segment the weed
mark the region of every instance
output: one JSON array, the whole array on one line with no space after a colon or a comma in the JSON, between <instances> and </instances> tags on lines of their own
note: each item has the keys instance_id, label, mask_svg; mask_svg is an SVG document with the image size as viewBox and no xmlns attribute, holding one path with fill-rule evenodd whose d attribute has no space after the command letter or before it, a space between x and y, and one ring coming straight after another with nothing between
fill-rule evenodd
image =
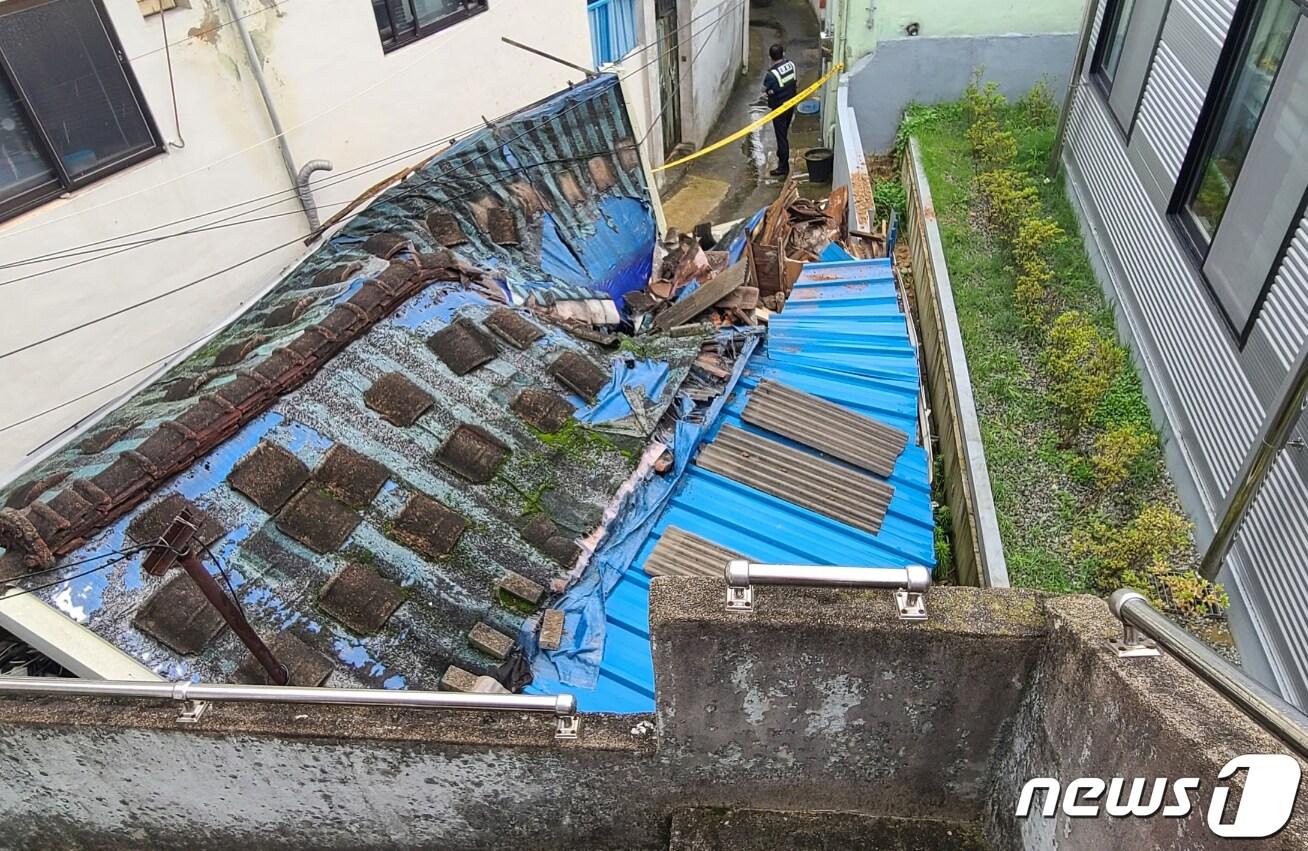
<instances>
[{"instance_id":1,"label":"weed","mask_svg":"<svg viewBox=\"0 0 1308 851\"><path fill-rule=\"evenodd\" d=\"M1143 578L1151 575L1163 575L1175 572L1173 565L1181 561L1191 546L1191 524L1184 517L1165 505L1154 503L1145 506L1136 517L1120 528L1101 523L1077 535L1073 543L1073 556L1083 559L1094 584L1102 592L1111 592L1124 584L1149 585Z\"/></svg>"},{"instance_id":2,"label":"weed","mask_svg":"<svg viewBox=\"0 0 1308 851\"><path fill-rule=\"evenodd\" d=\"M899 180L880 180L873 186L873 199L879 218L889 219L891 210L897 211L902 219L906 207L907 201L904 187Z\"/></svg>"}]
</instances>

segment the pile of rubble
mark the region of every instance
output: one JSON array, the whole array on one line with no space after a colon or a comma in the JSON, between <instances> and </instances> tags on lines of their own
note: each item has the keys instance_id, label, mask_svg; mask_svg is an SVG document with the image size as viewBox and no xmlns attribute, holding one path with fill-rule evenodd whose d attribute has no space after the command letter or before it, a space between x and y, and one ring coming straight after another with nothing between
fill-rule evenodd
<instances>
[{"instance_id":1,"label":"pile of rubble","mask_svg":"<svg viewBox=\"0 0 1308 851\"><path fill-rule=\"evenodd\" d=\"M766 323L774 312L780 312L804 264L815 261L830 243L838 243L856 257L877 257L877 240L849 232L846 219L848 203L847 188L838 188L826 199L817 201L800 197L796 182L789 182L774 203L748 223L737 223L720 240L705 239L707 227L697 228L697 236L670 231L657 253L653 281L646 289L625 295L626 307L635 334L653 332L678 333L679 329L730 326L750 326Z\"/></svg>"}]
</instances>

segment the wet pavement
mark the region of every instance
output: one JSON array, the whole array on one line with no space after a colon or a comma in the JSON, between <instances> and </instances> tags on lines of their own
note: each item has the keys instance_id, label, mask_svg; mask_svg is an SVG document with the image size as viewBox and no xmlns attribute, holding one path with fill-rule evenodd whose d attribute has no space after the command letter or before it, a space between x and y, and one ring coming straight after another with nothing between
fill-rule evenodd
<instances>
[{"instance_id":1,"label":"wet pavement","mask_svg":"<svg viewBox=\"0 0 1308 851\"><path fill-rule=\"evenodd\" d=\"M686 233L700 222L720 223L746 217L775 200L781 188L783 179L767 175L776 165L775 133L768 123L741 140L672 171L662 195L668 225ZM766 54L772 43L784 43L787 56L797 64L800 91L820 76L819 24L808 0L753 0L750 21L750 58L748 75L738 76L732 94L707 139L710 144L737 131L768 112L762 98L762 79L771 63ZM819 144L820 116L795 113L790 132L792 173L805 173L804 152ZM830 187L800 186L814 190L813 194L825 194Z\"/></svg>"}]
</instances>

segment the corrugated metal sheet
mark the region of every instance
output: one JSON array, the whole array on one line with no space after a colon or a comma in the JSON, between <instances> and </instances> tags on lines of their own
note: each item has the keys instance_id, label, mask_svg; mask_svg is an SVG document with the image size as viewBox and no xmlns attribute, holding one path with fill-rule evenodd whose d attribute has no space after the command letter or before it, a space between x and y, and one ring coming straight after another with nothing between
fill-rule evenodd
<instances>
[{"instance_id":1,"label":"corrugated metal sheet","mask_svg":"<svg viewBox=\"0 0 1308 851\"><path fill-rule=\"evenodd\" d=\"M907 444L908 436L902 431L885 426L870 418L853 413L839 406L773 381L763 381L757 387L743 413L746 422L791 439L860 468L884 476L891 475L896 460Z\"/></svg>"},{"instance_id":2,"label":"corrugated metal sheet","mask_svg":"<svg viewBox=\"0 0 1308 851\"><path fill-rule=\"evenodd\" d=\"M1282 368L1288 370L1296 355L1308 342L1308 218L1298 228L1270 291L1258 321L1262 333L1266 335Z\"/></svg>"},{"instance_id":3,"label":"corrugated metal sheet","mask_svg":"<svg viewBox=\"0 0 1308 851\"><path fill-rule=\"evenodd\" d=\"M753 434L728 425L718 432L716 439L702 450L696 463L699 468L724 476L734 481L874 534L879 530L893 491L883 483L758 434Z\"/></svg>"},{"instance_id":4,"label":"corrugated metal sheet","mask_svg":"<svg viewBox=\"0 0 1308 851\"><path fill-rule=\"evenodd\" d=\"M888 260L808 264L783 312L772 318L765 350L752 358L714 431L728 427L777 440L816 458L813 451L747 423L741 415L761 381L775 381L868 416L913 436L887 481L894 491L878 534L871 533L696 465L689 465L645 543L606 601L606 639L598 684L592 689L573 689L584 711L640 712L653 710L653 671L649 653L648 596L650 578L644 569L660 546L677 546L690 534L723 551L743 554L760 562L897 566L935 563L934 528L926 454L917 441L917 409L920 389L917 363ZM846 465L849 475L862 475Z\"/></svg>"},{"instance_id":5,"label":"corrugated metal sheet","mask_svg":"<svg viewBox=\"0 0 1308 851\"><path fill-rule=\"evenodd\" d=\"M1196 78L1184 66L1179 57L1165 41L1160 44L1141 102L1137 131L1145 143L1152 146L1164 166L1167 186L1175 185L1204 100L1204 89Z\"/></svg>"},{"instance_id":6,"label":"corrugated metal sheet","mask_svg":"<svg viewBox=\"0 0 1308 851\"><path fill-rule=\"evenodd\" d=\"M1212 305L1210 296L1165 221L1165 207L1189 146L1208 85L1235 8L1235 0L1174 0L1143 100L1137 132L1126 150L1093 86L1081 87L1070 119L1068 151L1079 196L1087 201L1096 220L1099 241L1111 257L1115 291L1143 368L1149 372L1164 399L1170 430L1183 445L1189 474L1201 491L1204 505L1191 507L1209 514L1220 504L1292 359L1308 339L1308 222L1301 223L1248 344L1240 351ZM1305 621L1308 575L1301 555L1308 544L1308 490L1303 453L1290 452L1278 461L1242 532L1230 562L1234 593L1244 601L1280 685L1296 701L1308 705L1308 625Z\"/></svg>"},{"instance_id":7,"label":"corrugated metal sheet","mask_svg":"<svg viewBox=\"0 0 1308 851\"><path fill-rule=\"evenodd\" d=\"M726 564L733 560L747 558L747 556L725 548L676 527L667 527L645 563L644 570L650 577L665 576L698 576L721 577Z\"/></svg>"}]
</instances>

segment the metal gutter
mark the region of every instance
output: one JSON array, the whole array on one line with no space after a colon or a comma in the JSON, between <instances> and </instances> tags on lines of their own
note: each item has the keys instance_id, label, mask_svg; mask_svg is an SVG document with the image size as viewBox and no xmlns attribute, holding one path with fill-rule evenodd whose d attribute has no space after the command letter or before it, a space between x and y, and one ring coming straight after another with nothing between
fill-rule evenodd
<instances>
[{"instance_id":1,"label":"metal gutter","mask_svg":"<svg viewBox=\"0 0 1308 851\"><path fill-rule=\"evenodd\" d=\"M308 186L308 178L313 171L331 169L331 163L325 160L314 160L306 164L304 173L300 171L297 167L271 93L262 70L262 63L242 14L236 6L236 0L224 0L243 44L253 76L258 86L268 116L275 134L288 177L296 191L312 231L317 231L319 223L315 204Z\"/></svg>"},{"instance_id":2,"label":"metal gutter","mask_svg":"<svg viewBox=\"0 0 1308 851\"><path fill-rule=\"evenodd\" d=\"M1095 19L1098 9L1098 0L1086 0L1079 36L1078 49L1069 79L1067 90L1046 173L1051 177L1057 175L1061 162L1061 154L1065 141L1070 112L1080 85L1082 70L1088 52Z\"/></svg>"}]
</instances>

